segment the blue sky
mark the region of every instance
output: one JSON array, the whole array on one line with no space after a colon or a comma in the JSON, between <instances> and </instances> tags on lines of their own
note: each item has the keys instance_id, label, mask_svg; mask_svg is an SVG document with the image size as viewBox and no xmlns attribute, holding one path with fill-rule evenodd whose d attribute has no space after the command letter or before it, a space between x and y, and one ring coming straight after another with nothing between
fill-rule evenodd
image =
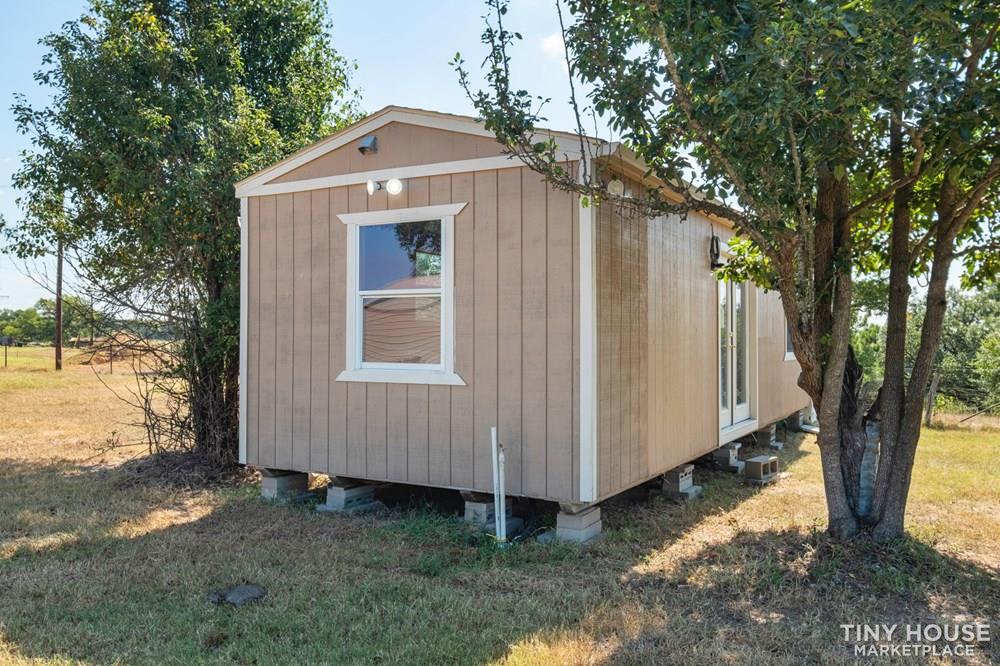
<instances>
[{"instance_id":1,"label":"blue sky","mask_svg":"<svg viewBox=\"0 0 1000 666\"><path fill-rule=\"evenodd\" d=\"M334 45L342 55L358 64L354 85L360 89L363 109L371 112L391 103L467 115L474 113L448 63L459 50L473 70L477 70L485 51L479 40L483 27L484 4L476 0L415 2L397 1L376 3L330 2ZM35 105L44 103L47 93L32 80L44 52L37 42L43 36L58 29L66 21L79 17L88 3L81 0L47 0L43 2L5 2L5 16L0 28L0 91L0 213L8 220L17 220L19 215L15 202L18 193L10 187L10 176L17 168L20 152L29 146L27 138L17 134L10 108L15 93L25 94ZM549 0L512 0L508 17L510 27L521 32L524 38L515 51L513 75L517 86L554 99L547 111L548 127L571 130L574 124L567 102L568 93L554 4ZM0 308L24 308L47 293L24 274L22 263L0 254Z\"/></svg>"}]
</instances>

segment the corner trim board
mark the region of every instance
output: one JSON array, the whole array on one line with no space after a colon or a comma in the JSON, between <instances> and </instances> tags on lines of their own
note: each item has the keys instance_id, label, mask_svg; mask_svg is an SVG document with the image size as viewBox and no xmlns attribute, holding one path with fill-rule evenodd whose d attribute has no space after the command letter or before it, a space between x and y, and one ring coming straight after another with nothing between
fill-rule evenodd
<instances>
[{"instance_id":1,"label":"corner trim board","mask_svg":"<svg viewBox=\"0 0 1000 666\"><path fill-rule=\"evenodd\" d=\"M597 499L597 367L596 272L595 268L596 246L595 219L593 203L585 207L583 197L578 195L579 217L579 258L580 346L580 444L580 469L579 498L581 502L591 502ZM586 170L581 163L581 180Z\"/></svg>"},{"instance_id":2,"label":"corner trim board","mask_svg":"<svg viewBox=\"0 0 1000 666\"><path fill-rule=\"evenodd\" d=\"M247 459L247 417L248 407L247 403L248 337L248 298L249 242L249 206L247 197L240 197L240 215L238 220L240 227L240 316L239 351L239 463L246 464Z\"/></svg>"}]
</instances>

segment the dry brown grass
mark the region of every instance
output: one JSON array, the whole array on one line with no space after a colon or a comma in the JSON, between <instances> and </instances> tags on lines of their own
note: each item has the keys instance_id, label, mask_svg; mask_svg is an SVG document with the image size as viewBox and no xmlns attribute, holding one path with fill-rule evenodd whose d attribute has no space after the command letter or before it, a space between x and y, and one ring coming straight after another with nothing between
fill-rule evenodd
<instances>
[{"instance_id":1,"label":"dry brown grass","mask_svg":"<svg viewBox=\"0 0 1000 666\"><path fill-rule=\"evenodd\" d=\"M257 500L253 485L185 489L168 483L137 483L124 461L142 448L100 451L112 429L127 443L142 434L120 425L130 417L123 405L104 391L88 367L75 366L59 375L38 370L0 373L0 662L80 663L545 663L841 663L853 661L850 645L841 640L839 624L849 622L993 621L1000 617L1000 477L994 462L1000 452L1000 434L931 429L921 444L909 513L912 538L892 547L835 543L826 538L817 449L808 437L780 454L788 474L776 485L757 491L724 474L697 469L705 499L684 507L634 494L606 504L604 540L588 548L527 543L502 551L468 532L436 506L399 506L379 515L348 517L315 514L306 506L272 506ZM204 600L208 591L245 581L261 583L271 592L262 605L236 610L213 606ZM996 638L973 662L1000 658ZM128 386L127 375L103 378Z\"/></svg>"}]
</instances>

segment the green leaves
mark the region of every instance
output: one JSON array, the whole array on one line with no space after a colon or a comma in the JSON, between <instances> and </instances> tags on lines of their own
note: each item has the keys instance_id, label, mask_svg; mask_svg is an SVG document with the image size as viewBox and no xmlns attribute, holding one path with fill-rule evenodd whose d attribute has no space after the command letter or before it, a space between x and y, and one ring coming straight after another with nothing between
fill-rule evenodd
<instances>
[{"instance_id":1,"label":"green leaves","mask_svg":"<svg viewBox=\"0 0 1000 666\"><path fill-rule=\"evenodd\" d=\"M42 41L49 50L37 78L52 87L50 106L37 109L18 99L14 109L18 126L33 142L13 180L24 193L20 203L24 218L5 231L8 247L24 255L43 252L61 238L80 261L78 269L93 290L130 315L164 323L182 339L182 362L177 371L194 385L223 386L234 381L226 364L235 357L238 328L239 233L233 183L355 119L357 100L349 88L351 67L331 46L325 3L315 0L238 0L222 3L180 2L141 3L128 0L96 1L85 16Z\"/></svg>"}]
</instances>

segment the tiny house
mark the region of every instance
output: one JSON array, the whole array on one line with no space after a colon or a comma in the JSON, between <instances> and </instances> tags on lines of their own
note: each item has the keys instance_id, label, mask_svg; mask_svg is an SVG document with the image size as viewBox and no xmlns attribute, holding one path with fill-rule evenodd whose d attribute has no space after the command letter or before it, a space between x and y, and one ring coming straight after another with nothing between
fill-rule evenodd
<instances>
[{"instance_id":1,"label":"tiny house","mask_svg":"<svg viewBox=\"0 0 1000 666\"><path fill-rule=\"evenodd\" d=\"M685 219L648 218L612 204L588 206L578 195L557 189L505 152L494 136L473 118L390 106L237 184L241 207L241 462L267 469L319 473L360 481L396 482L492 493L491 427L496 426L506 455L507 493L558 502L568 511L587 508L807 407L809 398L795 385L800 368L791 353L779 297L748 284L721 283L711 269L710 248L714 234L724 243L732 233L727 222L693 213ZM618 146L604 144L592 168L636 191L651 184L641 163ZM549 132L572 170L584 160L577 135Z\"/></svg>"}]
</instances>

